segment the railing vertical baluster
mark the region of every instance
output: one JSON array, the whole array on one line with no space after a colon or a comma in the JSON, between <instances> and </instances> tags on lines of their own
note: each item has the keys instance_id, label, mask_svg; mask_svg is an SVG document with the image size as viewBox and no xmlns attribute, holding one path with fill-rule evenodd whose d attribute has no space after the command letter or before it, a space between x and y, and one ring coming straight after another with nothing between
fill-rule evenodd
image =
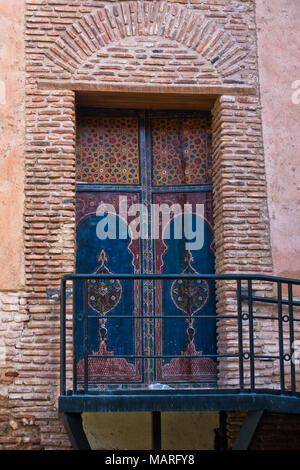
<instances>
[{"instance_id":1,"label":"railing vertical baluster","mask_svg":"<svg viewBox=\"0 0 300 470\"><path fill-rule=\"evenodd\" d=\"M83 281L83 304L84 326L84 392L87 393L88 391L88 289L87 284L88 282L85 278Z\"/></svg>"},{"instance_id":2,"label":"railing vertical baluster","mask_svg":"<svg viewBox=\"0 0 300 470\"><path fill-rule=\"evenodd\" d=\"M296 390L295 369L295 365L292 359L293 355L294 331L294 325L293 304L293 288L292 283L288 283L288 294L289 316L289 326L290 334L289 332L290 346L290 351L291 373L291 390L293 394L294 394Z\"/></svg>"},{"instance_id":3,"label":"railing vertical baluster","mask_svg":"<svg viewBox=\"0 0 300 470\"><path fill-rule=\"evenodd\" d=\"M255 392L255 371L254 350L254 342L253 319L253 301L252 296L253 298L252 287L252 280L248 278L248 302L249 324L249 341L250 363L250 386L251 392Z\"/></svg>"},{"instance_id":4,"label":"railing vertical baluster","mask_svg":"<svg viewBox=\"0 0 300 470\"><path fill-rule=\"evenodd\" d=\"M61 395L66 395L66 280L62 278L61 282L60 301L60 328L61 332L60 345L60 372L61 376L60 385L60 391Z\"/></svg>"},{"instance_id":5,"label":"railing vertical baluster","mask_svg":"<svg viewBox=\"0 0 300 470\"><path fill-rule=\"evenodd\" d=\"M243 336L242 321L243 323L242 314L242 309L241 288L241 279L237 279L237 296L238 318L238 333L239 355L239 374L240 392L244 392L244 377L243 356Z\"/></svg>"},{"instance_id":6,"label":"railing vertical baluster","mask_svg":"<svg viewBox=\"0 0 300 470\"><path fill-rule=\"evenodd\" d=\"M73 279L73 293L72 291L73 297L73 391L76 395L77 391L77 314L78 316L77 309L77 283L76 279Z\"/></svg>"},{"instance_id":7,"label":"railing vertical baluster","mask_svg":"<svg viewBox=\"0 0 300 470\"><path fill-rule=\"evenodd\" d=\"M139 319L140 325L139 325L141 332L142 351L143 357L145 354L145 328L146 330L145 323L146 319L142 318ZM146 368L145 369L146 364L146 360L144 357L141 362L142 366L143 375L143 379L145 382L145 376L146 376L145 372ZM141 294L141 299L143 299L143 292L145 288L145 282L143 279L141 282L141 289L140 296ZM142 302L141 313L144 317L144 305Z\"/></svg>"},{"instance_id":8,"label":"railing vertical baluster","mask_svg":"<svg viewBox=\"0 0 300 470\"><path fill-rule=\"evenodd\" d=\"M284 355L283 336L282 303L282 286L281 282L277 282L277 286L278 306L278 325L279 341L280 373L280 384L281 392L284 392L285 387L284 366Z\"/></svg>"}]
</instances>

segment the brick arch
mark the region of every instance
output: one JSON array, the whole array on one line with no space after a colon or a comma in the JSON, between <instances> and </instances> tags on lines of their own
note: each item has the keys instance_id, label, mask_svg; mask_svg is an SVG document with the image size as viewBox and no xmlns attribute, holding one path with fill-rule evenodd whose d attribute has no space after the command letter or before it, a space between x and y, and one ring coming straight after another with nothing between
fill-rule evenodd
<instances>
[{"instance_id":1,"label":"brick arch","mask_svg":"<svg viewBox=\"0 0 300 470\"><path fill-rule=\"evenodd\" d=\"M125 81L136 82L146 82L150 84L190 84L204 82L212 85L219 84L222 80L212 64L208 59L201 57L194 51L173 40L168 40L165 45L160 37L154 36L155 42L149 41L147 36L139 36L138 46L135 37L127 38L125 47L121 40L108 45L97 51L84 61L81 65L74 73L73 78L77 81L85 80L86 76L88 75L89 82L102 81L108 81L121 82Z\"/></svg>"},{"instance_id":2,"label":"brick arch","mask_svg":"<svg viewBox=\"0 0 300 470\"><path fill-rule=\"evenodd\" d=\"M223 83L227 79L238 79L242 67L240 63L246 54L229 34L212 20L188 8L164 2L141 2L137 1L127 2L123 1L100 9L84 16L65 31L54 45L50 47L46 53L51 62L50 67L56 76L62 73L63 78L69 78L77 74L78 70L84 66L93 55L112 44L123 42L131 38L158 37L162 40L175 42L196 54L214 69L218 83Z\"/></svg>"}]
</instances>

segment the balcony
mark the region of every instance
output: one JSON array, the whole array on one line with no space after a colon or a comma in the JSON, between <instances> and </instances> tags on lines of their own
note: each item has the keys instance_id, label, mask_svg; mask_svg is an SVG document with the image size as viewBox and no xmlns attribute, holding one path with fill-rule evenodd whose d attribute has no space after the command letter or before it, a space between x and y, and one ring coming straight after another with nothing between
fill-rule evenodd
<instances>
[{"instance_id":1,"label":"balcony","mask_svg":"<svg viewBox=\"0 0 300 470\"><path fill-rule=\"evenodd\" d=\"M84 412L100 412L145 411L152 412L154 448L160 449L160 411L226 411L249 410L248 418L245 422L236 448L245 448L252 439L263 412L300 413L300 373L298 365L300 357L300 280L270 276L238 274L234 275L161 275L71 274L63 277L61 285L61 373L59 409L74 446L78 448L87 448L88 444L83 431L80 415ZM90 282L101 281L138 283L139 288L147 282L153 284L178 281L184 283L186 289L197 281L205 281L214 286L217 300L217 311L207 314L197 313L197 319L214 323L216 331L216 352L196 352L191 349L183 354L165 354L164 349L157 351L155 341L150 354L146 346L144 336L140 337L140 349L131 353L113 354L102 348L92 352L89 343L90 319L97 317L90 307ZM136 361L143 372L148 364L156 365L163 362L177 361L176 365L191 370L201 366L206 372L194 382L187 377L186 382L145 383L142 373L140 382L131 384L121 378L111 384L105 374L107 361L124 360L124 364ZM161 313L150 315L137 311L132 316L125 312L110 317L110 322L133 321L142 332L145 322L152 322L153 334L161 327L163 321L176 322L180 318L190 319L190 315L170 315L166 317ZM105 333L99 330L99 338L104 340ZM98 364L97 374L92 364Z\"/></svg>"}]
</instances>

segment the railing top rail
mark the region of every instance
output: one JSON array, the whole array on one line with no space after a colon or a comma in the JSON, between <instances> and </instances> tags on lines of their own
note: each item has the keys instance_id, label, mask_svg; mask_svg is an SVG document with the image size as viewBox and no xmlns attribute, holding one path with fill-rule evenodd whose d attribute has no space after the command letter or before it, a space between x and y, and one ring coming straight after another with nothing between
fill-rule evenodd
<instances>
[{"instance_id":1,"label":"railing top rail","mask_svg":"<svg viewBox=\"0 0 300 470\"><path fill-rule=\"evenodd\" d=\"M61 277L63 281L73 280L102 279L131 280L195 280L199 279L212 280L248 280L259 281L276 282L289 283L297 285L300 285L300 280L298 279L280 277L268 275L250 274L241 274L243 273L236 274L115 274L95 274L74 273L70 274L66 274Z\"/></svg>"}]
</instances>

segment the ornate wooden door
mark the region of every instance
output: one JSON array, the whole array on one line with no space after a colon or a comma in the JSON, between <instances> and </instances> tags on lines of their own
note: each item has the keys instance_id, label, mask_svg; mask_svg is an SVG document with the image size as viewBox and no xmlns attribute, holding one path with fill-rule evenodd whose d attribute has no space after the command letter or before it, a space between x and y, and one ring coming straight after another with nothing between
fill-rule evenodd
<instances>
[{"instance_id":1,"label":"ornate wooden door","mask_svg":"<svg viewBox=\"0 0 300 470\"><path fill-rule=\"evenodd\" d=\"M82 273L214 273L211 168L210 119L209 113L83 110L78 115L77 138L77 188L76 207L77 240L76 271ZM216 381L216 365L214 359L216 345L215 320L208 317L215 314L214 284L209 281L114 281L89 280L88 285L88 353L89 389L114 388L142 388L150 386L196 387ZM77 378L80 389L84 371L82 293L81 287L78 291L77 346ZM204 234L200 243L193 243L190 233L196 234L198 225ZM155 359L146 359L147 355L154 355ZM187 213L180 212L180 208L187 209ZM148 317L141 321L140 316Z\"/></svg>"}]
</instances>

